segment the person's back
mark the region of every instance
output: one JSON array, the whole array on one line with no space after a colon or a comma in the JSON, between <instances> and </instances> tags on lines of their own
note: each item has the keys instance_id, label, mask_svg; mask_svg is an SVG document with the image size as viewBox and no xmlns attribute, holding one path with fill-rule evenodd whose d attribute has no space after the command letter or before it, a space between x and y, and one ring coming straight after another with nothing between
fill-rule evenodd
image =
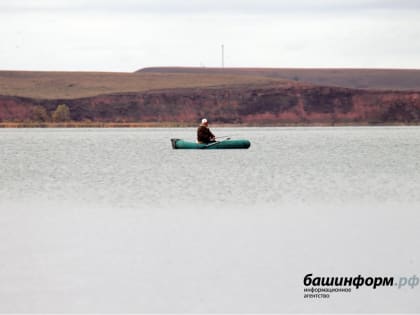
<instances>
[{"instance_id":1,"label":"person's back","mask_svg":"<svg viewBox=\"0 0 420 315\"><path fill-rule=\"evenodd\" d=\"M203 118L201 123L197 130L197 141L200 143L208 143L213 142L215 141L215 137L213 133L210 130L208 126L208 122L207 119Z\"/></svg>"}]
</instances>

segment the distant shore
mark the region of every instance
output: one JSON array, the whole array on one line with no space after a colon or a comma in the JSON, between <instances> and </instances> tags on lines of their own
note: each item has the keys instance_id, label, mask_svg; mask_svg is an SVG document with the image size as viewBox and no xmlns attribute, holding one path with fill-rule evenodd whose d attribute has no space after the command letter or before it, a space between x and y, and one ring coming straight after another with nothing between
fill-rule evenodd
<instances>
[{"instance_id":1,"label":"distant shore","mask_svg":"<svg viewBox=\"0 0 420 315\"><path fill-rule=\"evenodd\" d=\"M24 122L0 122L0 128L190 128L197 127L197 124L193 124L176 122L129 122L125 123L115 122L72 122L52 123L50 122L46 123ZM269 124L219 124L215 123L210 126L214 128L223 127L227 128L246 127L294 127L335 127L379 126L419 126L420 124L416 123L338 123L297 123L293 124L289 123Z\"/></svg>"},{"instance_id":2,"label":"distant shore","mask_svg":"<svg viewBox=\"0 0 420 315\"><path fill-rule=\"evenodd\" d=\"M0 127L19 128L85 128L194 127L206 116L212 124L228 127L321 126L420 125L420 70L401 71L362 69L310 69L253 69L149 68L135 73L51 72L0 71Z\"/></svg>"}]
</instances>

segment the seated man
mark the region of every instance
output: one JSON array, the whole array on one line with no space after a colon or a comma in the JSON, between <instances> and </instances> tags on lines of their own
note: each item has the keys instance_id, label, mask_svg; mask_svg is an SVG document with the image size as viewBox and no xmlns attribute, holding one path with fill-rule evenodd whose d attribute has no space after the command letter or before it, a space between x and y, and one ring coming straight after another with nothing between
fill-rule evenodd
<instances>
[{"instance_id":1,"label":"seated man","mask_svg":"<svg viewBox=\"0 0 420 315\"><path fill-rule=\"evenodd\" d=\"M207 119L203 118L200 125L197 130L197 142L199 143L203 143L208 144L206 143L216 142L214 134L211 132L208 126L208 122Z\"/></svg>"}]
</instances>

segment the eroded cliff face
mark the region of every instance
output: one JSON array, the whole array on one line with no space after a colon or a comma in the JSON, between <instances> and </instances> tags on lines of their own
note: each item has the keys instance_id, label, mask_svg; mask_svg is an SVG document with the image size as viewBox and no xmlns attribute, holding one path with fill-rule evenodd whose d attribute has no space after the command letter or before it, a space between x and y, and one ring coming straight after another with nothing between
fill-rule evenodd
<instances>
[{"instance_id":1,"label":"eroded cliff face","mask_svg":"<svg viewBox=\"0 0 420 315\"><path fill-rule=\"evenodd\" d=\"M6 96L0 96L0 121L30 121L33 107L39 105L52 112L58 104L64 103L70 108L72 121L128 122L174 122L194 124L205 116L214 123L272 124L351 123L420 123L420 92L359 90L333 87L271 85L258 87L242 86L215 88L176 89L137 93L112 94L76 99L65 99L45 100Z\"/></svg>"}]
</instances>

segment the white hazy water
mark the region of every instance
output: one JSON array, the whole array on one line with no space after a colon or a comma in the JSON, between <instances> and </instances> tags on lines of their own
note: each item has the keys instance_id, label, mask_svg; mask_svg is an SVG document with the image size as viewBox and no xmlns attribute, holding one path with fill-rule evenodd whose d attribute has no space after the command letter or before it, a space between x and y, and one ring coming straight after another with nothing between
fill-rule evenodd
<instances>
[{"instance_id":1,"label":"white hazy water","mask_svg":"<svg viewBox=\"0 0 420 315\"><path fill-rule=\"evenodd\" d=\"M320 276L420 276L420 251L417 246L420 235L420 127L325 127L321 128L215 128L215 134L250 139L252 143L250 150L172 150L169 139L173 137L189 139L194 137L195 129L2 129L0 135L0 312L407 312L420 312L420 288L362 288L351 293L332 293L330 299L303 299L303 277L309 273Z\"/></svg>"}]
</instances>

